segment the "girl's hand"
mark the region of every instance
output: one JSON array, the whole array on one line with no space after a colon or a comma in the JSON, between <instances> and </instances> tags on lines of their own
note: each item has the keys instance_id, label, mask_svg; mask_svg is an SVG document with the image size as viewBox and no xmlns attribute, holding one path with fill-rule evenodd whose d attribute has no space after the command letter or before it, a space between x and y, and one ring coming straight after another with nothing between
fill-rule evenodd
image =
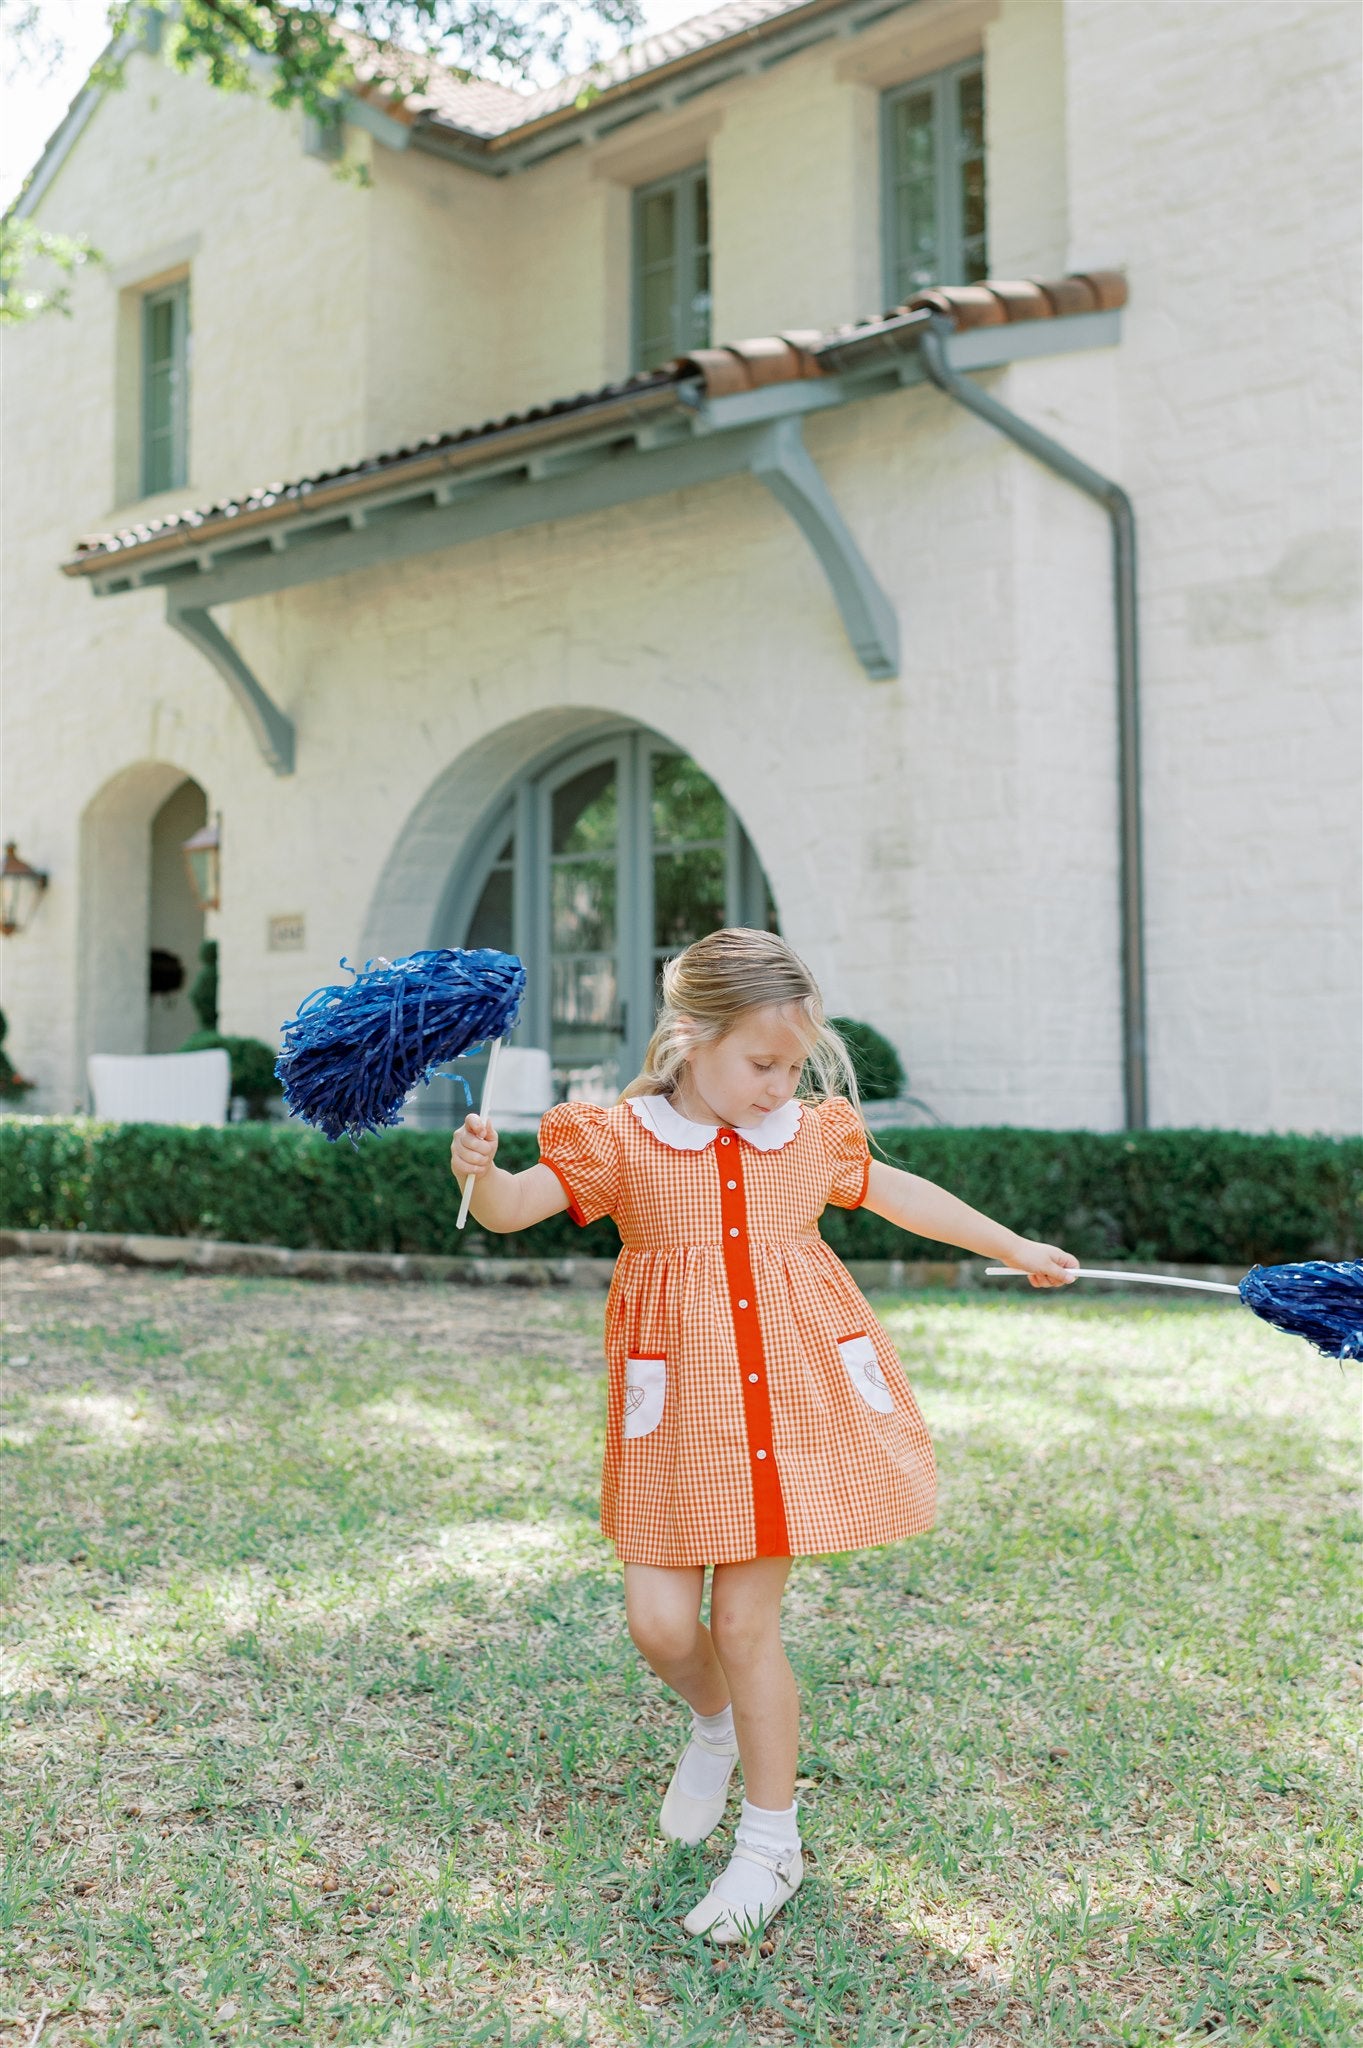
<instances>
[{"instance_id":1,"label":"girl's hand","mask_svg":"<svg viewBox=\"0 0 1363 2048\"><path fill-rule=\"evenodd\" d=\"M1042 1242L1018 1239L1011 1255L1006 1255L1003 1263L1028 1273L1032 1287L1054 1287L1072 1284L1079 1262L1076 1257L1054 1246Z\"/></svg>"},{"instance_id":2,"label":"girl's hand","mask_svg":"<svg viewBox=\"0 0 1363 2048\"><path fill-rule=\"evenodd\" d=\"M469 1112L462 1126L454 1132L451 1148L451 1171L459 1179L483 1177L492 1167L498 1144L498 1135L491 1121Z\"/></svg>"}]
</instances>

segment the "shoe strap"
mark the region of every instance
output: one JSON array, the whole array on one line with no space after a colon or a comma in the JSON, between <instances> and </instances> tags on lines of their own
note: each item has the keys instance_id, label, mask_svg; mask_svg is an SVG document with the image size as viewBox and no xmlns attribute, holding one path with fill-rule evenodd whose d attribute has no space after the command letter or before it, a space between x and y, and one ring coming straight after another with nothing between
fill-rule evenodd
<instances>
[{"instance_id":1,"label":"shoe strap","mask_svg":"<svg viewBox=\"0 0 1363 2048\"><path fill-rule=\"evenodd\" d=\"M738 1753L736 1743L732 1741L712 1739L699 1732L693 1731L689 1742L713 1755L736 1758Z\"/></svg>"},{"instance_id":2,"label":"shoe strap","mask_svg":"<svg viewBox=\"0 0 1363 2048\"><path fill-rule=\"evenodd\" d=\"M737 1838L732 1853L733 1857L742 1857L766 1867L778 1876L782 1883L788 1883L795 1859L799 1852L798 1848L785 1850L778 1855L773 1855L752 1846Z\"/></svg>"}]
</instances>

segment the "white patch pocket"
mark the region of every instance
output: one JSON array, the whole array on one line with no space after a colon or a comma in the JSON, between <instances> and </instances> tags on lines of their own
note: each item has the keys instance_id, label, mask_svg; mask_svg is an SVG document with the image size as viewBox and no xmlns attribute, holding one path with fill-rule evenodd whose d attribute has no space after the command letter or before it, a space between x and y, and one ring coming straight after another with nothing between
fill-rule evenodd
<instances>
[{"instance_id":1,"label":"white patch pocket","mask_svg":"<svg viewBox=\"0 0 1363 2048\"><path fill-rule=\"evenodd\" d=\"M838 1348L851 1385L868 1406L880 1412L892 1412L894 1407L893 1397L884 1379L873 1341L867 1334L860 1333L838 1341Z\"/></svg>"},{"instance_id":2,"label":"white patch pocket","mask_svg":"<svg viewBox=\"0 0 1363 2048\"><path fill-rule=\"evenodd\" d=\"M624 1438L640 1437L649 1434L656 1428L662 1417L666 1392L666 1363L664 1357L626 1357L624 1409Z\"/></svg>"}]
</instances>

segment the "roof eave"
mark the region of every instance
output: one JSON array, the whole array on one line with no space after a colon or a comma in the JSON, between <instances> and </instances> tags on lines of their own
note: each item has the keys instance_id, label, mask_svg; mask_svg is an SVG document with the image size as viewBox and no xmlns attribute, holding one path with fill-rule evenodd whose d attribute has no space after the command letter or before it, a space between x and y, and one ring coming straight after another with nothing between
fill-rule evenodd
<instances>
[{"instance_id":1,"label":"roof eave","mask_svg":"<svg viewBox=\"0 0 1363 2048\"><path fill-rule=\"evenodd\" d=\"M621 394L601 402L510 424L431 451L416 450L398 460L348 470L313 484L282 487L264 502L236 513L206 518L192 528L178 523L172 531L127 545L79 553L59 565L64 575L86 579L109 572L135 556L139 573L143 565L163 566L170 561L191 561L223 544L236 546L244 533L279 527L304 517L311 521L344 512L358 500L406 496L414 490L481 471L491 475L566 442L590 443L627 424L652 424L686 407L688 391L698 380L678 377L663 385Z\"/></svg>"},{"instance_id":2,"label":"roof eave","mask_svg":"<svg viewBox=\"0 0 1363 2048\"><path fill-rule=\"evenodd\" d=\"M440 446L402 451L323 477L263 491L241 509L178 514L164 533L102 538L61 563L63 574L107 588L136 586L150 572L196 565L251 536L273 545L270 535L338 518L363 523L363 502L374 507L475 482L511 482L516 473L559 459L605 460L618 439L670 433L710 432L788 413L822 410L922 376L915 359L917 338L934 315L950 317L960 331L953 338L953 357L960 369L998 366L1021 357L1116 343L1126 283L1119 273L1096 272L1043 287L1024 281L981 287L952 287L922 295L930 303L829 334L799 333L697 352L674 363L653 382L604 393L463 435ZM1072 287L1083 292L1086 309L1046 315L1039 306Z\"/></svg>"},{"instance_id":3,"label":"roof eave","mask_svg":"<svg viewBox=\"0 0 1363 2048\"><path fill-rule=\"evenodd\" d=\"M579 126L588 131L580 140L595 140L597 131L611 132L615 109L625 100L659 94L663 105L623 117L631 120L655 111L669 111L735 76L735 61L751 55L743 69L758 69L825 38L805 35L809 25L839 15L847 17L847 35L883 19L887 13L917 4L917 0L808 0L806 5L795 7L617 81L593 89L588 75L577 99L523 122L514 121L499 131L467 127L431 106L407 113L412 143L477 168L499 174L522 167L514 160L527 152L534 163L557 151L539 151L535 146L548 134ZM398 118L396 107L383 109Z\"/></svg>"}]
</instances>

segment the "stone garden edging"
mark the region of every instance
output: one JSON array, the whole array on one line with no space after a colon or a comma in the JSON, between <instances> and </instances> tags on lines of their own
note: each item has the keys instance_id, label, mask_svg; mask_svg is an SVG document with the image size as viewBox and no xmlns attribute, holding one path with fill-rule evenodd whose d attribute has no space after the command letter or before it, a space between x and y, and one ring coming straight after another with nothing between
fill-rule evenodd
<instances>
[{"instance_id":1,"label":"stone garden edging","mask_svg":"<svg viewBox=\"0 0 1363 2048\"><path fill-rule=\"evenodd\" d=\"M314 1250L151 1235L30 1230L0 1230L0 1258L30 1257L195 1273L349 1281L418 1282L478 1286L553 1286L605 1290L614 1271L614 1260L570 1257L547 1259ZM974 1258L958 1260L847 1260L847 1269L861 1287L893 1290L932 1286L979 1291L1000 1283L983 1283L985 1260ZM1228 1266L1150 1262L1140 1270L1176 1277L1239 1282L1241 1272ZM1106 1290L1121 1287L1121 1282L1091 1281L1085 1285Z\"/></svg>"}]
</instances>

